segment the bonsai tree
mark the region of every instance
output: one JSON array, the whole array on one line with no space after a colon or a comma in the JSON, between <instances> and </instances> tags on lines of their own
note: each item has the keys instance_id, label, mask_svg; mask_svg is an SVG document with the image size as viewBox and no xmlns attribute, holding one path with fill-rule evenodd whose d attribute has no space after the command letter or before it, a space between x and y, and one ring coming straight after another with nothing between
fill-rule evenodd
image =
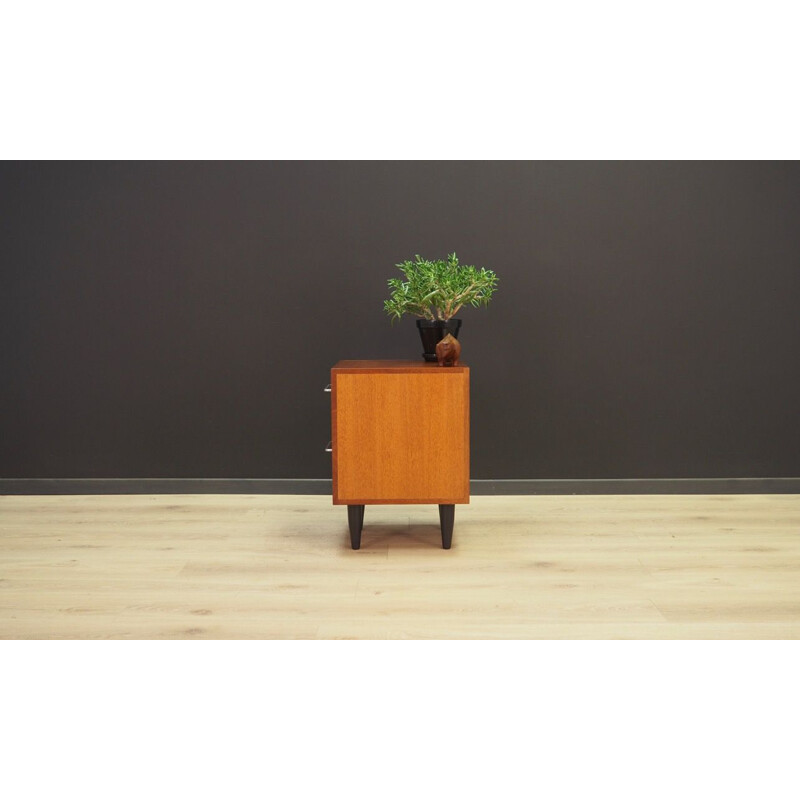
<instances>
[{"instance_id":1,"label":"bonsai tree","mask_svg":"<svg viewBox=\"0 0 800 800\"><path fill-rule=\"evenodd\" d=\"M405 314L412 314L427 320L449 321L465 305L486 306L496 290L498 278L492 270L459 264L456 254L452 253L447 259L427 260L416 254L414 261L408 260L396 265L405 277L405 281L399 278L389 279L390 297L384 303L384 308L393 321Z\"/></svg>"}]
</instances>

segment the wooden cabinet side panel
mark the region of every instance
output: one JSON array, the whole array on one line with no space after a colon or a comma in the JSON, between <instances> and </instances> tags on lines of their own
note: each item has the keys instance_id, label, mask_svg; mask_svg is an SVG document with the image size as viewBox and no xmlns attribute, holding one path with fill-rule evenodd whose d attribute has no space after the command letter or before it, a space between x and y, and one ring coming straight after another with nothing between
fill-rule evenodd
<instances>
[{"instance_id":1,"label":"wooden cabinet side panel","mask_svg":"<svg viewBox=\"0 0 800 800\"><path fill-rule=\"evenodd\" d=\"M443 371L428 374L368 373L333 373L333 413L334 503L464 503L469 501L469 393L468 372L448 373Z\"/></svg>"}]
</instances>

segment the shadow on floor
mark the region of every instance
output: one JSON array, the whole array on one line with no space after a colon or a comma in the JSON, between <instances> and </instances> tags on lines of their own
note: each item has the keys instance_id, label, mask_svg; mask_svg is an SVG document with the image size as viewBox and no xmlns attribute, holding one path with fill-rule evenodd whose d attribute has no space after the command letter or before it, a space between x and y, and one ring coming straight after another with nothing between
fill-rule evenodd
<instances>
[{"instance_id":1,"label":"shadow on floor","mask_svg":"<svg viewBox=\"0 0 800 800\"><path fill-rule=\"evenodd\" d=\"M392 549L413 550L434 548L442 549L442 540L440 527L436 525L392 525L380 524L370 525L365 522L361 538L361 550L382 549ZM346 549L351 550L349 532L346 528L342 543Z\"/></svg>"}]
</instances>

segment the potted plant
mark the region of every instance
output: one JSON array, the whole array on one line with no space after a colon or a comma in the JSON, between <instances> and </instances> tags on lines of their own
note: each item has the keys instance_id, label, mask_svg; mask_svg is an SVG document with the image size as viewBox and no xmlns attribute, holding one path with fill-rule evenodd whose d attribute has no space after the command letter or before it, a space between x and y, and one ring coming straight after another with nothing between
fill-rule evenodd
<instances>
[{"instance_id":1,"label":"potted plant","mask_svg":"<svg viewBox=\"0 0 800 800\"><path fill-rule=\"evenodd\" d=\"M405 276L405 280L398 278L389 279L390 297L384 303L384 308L393 321L407 314L418 316L417 324L423 344L425 361L436 361L436 345L448 333L457 338L462 321L455 316L464 305L486 306L496 290L498 279L493 270L460 264L456 255L452 253L445 259L429 260L416 255L414 260L408 260L396 265Z\"/></svg>"}]
</instances>

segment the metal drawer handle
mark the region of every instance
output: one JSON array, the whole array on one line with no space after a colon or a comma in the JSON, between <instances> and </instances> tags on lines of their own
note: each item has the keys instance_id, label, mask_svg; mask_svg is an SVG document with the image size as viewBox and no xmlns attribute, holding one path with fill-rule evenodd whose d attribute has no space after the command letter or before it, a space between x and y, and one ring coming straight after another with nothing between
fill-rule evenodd
<instances>
[{"instance_id":1,"label":"metal drawer handle","mask_svg":"<svg viewBox=\"0 0 800 800\"><path fill-rule=\"evenodd\" d=\"M329 384L325 387L324 392L329 393L332 391L331 386L331 384Z\"/></svg>"},{"instance_id":2,"label":"metal drawer handle","mask_svg":"<svg viewBox=\"0 0 800 800\"><path fill-rule=\"evenodd\" d=\"M332 443L333 442L329 441L325 449L325 452L332 453Z\"/></svg>"}]
</instances>

